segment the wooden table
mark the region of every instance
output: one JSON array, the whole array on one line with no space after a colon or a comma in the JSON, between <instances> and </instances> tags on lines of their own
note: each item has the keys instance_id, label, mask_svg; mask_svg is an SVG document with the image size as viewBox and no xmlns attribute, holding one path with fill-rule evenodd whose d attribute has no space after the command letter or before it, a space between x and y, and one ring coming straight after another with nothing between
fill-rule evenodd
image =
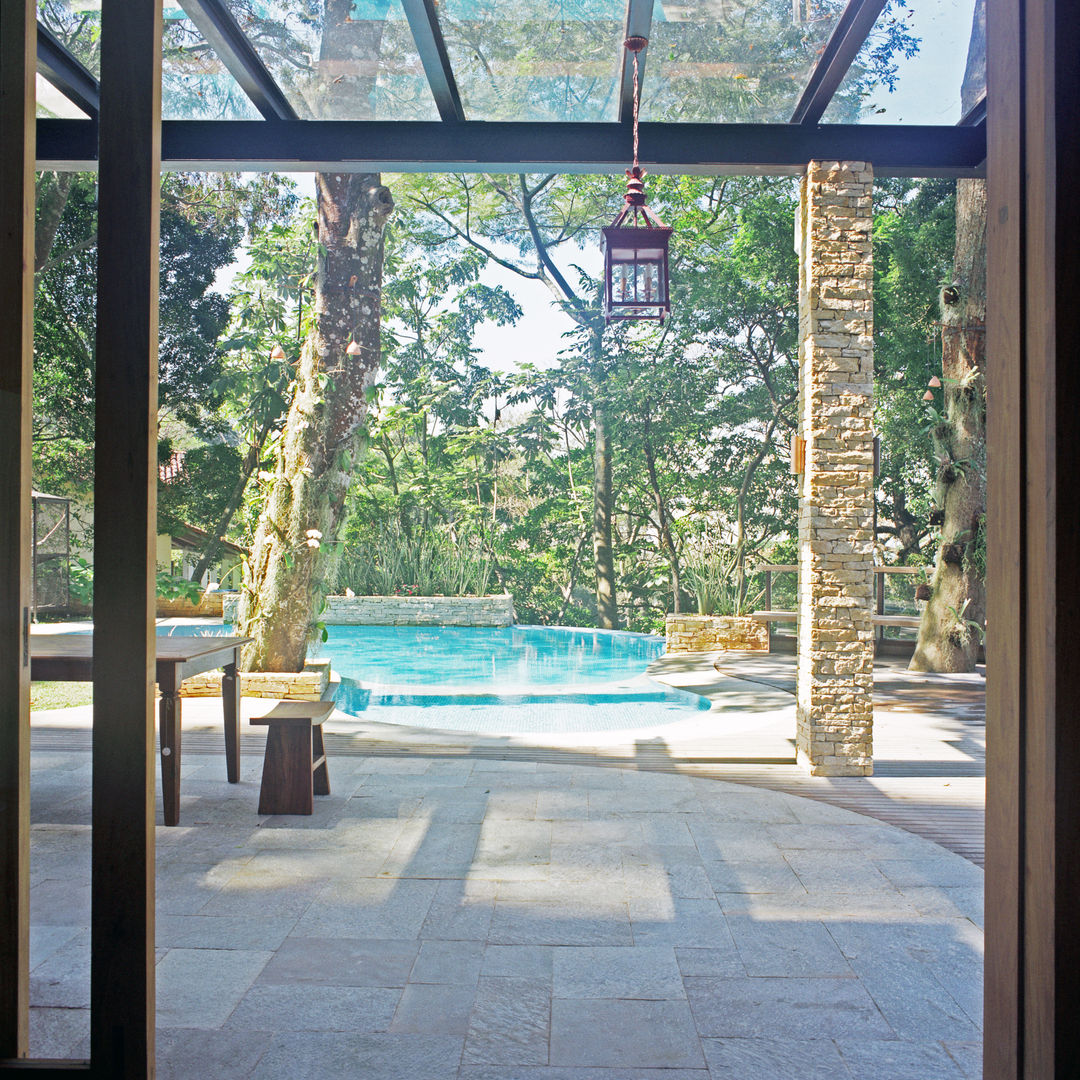
<instances>
[{"instance_id":1,"label":"wooden table","mask_svg":"<svg viewBox=\"0 0 1080 1080\"><path fill-rule=\"evenodd\" d=\"M160 690L159 727L164 821L166 826L178 825L180 798L181 733L181 700L178 690L183 679L208 670L224 668L222 691L227 779L231 784L239 781L240 684L237 673L241 647L251 638L226 636L186 637L158 636L156 647L156 680ZM31 678L36 681L91 681L93 677L93 637L88 634L32 634L31 639Z\"/></svg>"}]
</instances>

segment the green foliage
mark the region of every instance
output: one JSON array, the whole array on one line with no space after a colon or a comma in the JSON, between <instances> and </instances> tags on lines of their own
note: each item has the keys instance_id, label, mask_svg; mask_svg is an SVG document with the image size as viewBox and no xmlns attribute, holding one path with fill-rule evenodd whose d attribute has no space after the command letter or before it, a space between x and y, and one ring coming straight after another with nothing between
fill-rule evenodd
<instances>
[{"instance_id":1,"label":"green foliage","mask_svg":"<svg viewBox=\"0 0 1080 1080\"><path fill-rule=\"evenodd\" d=\"M726 546L699 552L688 553L684 563L685 569L696 599L698 613L704 615L741 615L760 607L764 594L763 584L749 591L738 577L739 552L736 547Z\"/></svg>"},{"instance_id":2,"label":"green foliage","mask_svg":"<svg viewBox=\"0 0 1080 1080\"><path fill-rule=\"evenodd\" d=\"M159 598L169 600L186 600L193 604L197 604L201 600L202 590L199 584L184 578L175 576L167 572L158 571L156 578L156 594Z\"/></svg>"},{"instance_id":3,"label":"green foliage","mask_svg":"<svg viewBox=\"0 0 1080 1080\"><path fill-rule=\"evenodd\" d=\"M481 596L488 594L492 580L492 561L477 538L468 534L459 536L447 527L418 535L406 533L398 522L380 524L370 529L354 517L348 524L348 534L338 572L336 585L339 590L350 589L358 595Z\"/></svg>"}]
</instances>

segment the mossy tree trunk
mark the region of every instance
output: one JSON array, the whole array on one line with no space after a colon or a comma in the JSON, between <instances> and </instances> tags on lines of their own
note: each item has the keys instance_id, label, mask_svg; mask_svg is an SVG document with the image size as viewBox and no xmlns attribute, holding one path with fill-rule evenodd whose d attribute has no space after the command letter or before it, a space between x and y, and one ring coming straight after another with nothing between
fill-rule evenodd
<instances>
[{"instance_id":1,"label":"mossy tree trunk","mask_svg":"<svg viewBox=\"0 0 1080 1080\"><path fill-rule=\"evenodd\" d=\"M944 672L974 671L985 618L984 551L986 492L985 294L986 192L983 180L958 181L956 254L953 283L942 291L942 324L943 416L932 431L937 459L937 502L944 516L931 596L921 619L916 650L909 667L913 670Z\"/></svg>"},{"instance_id":2,"label":"mossy tree trunk","mask_svg":"<svg viewBox=\"0 0 1080 1080\"><path fill-rule=\"evenodd\" d=\"M941 292L943 411L932 433L938 463L936 500L944 515L931 595L921 619L915 653L909 666L914 671L973 672L985 622L986 403L985 371L986 265L986 188L984 180L958 180L953 282ZM966 69L961 95L963 111L969 110L985 92L985 0L976 0Z\"/></svg>"},{"instance_id":3,"label":"mossy tree trunk","mask_svg":"<svg viewBox=\"0 0 1080 1080\"><path fill-rule=\"evenodd\" d=\"M300 671L337 553L336 539L343 521L352 459L359 450L360 433L367 406L367 394L376 377L380 355L380 309L384 228L394 203L378 174L317 174L319 252L312 330L304 343L297 365L294 394L277 450L273 480L256 532L240 612L241 631L255 640L243 650L246 670Z\"/></svg>"}]
</instances>

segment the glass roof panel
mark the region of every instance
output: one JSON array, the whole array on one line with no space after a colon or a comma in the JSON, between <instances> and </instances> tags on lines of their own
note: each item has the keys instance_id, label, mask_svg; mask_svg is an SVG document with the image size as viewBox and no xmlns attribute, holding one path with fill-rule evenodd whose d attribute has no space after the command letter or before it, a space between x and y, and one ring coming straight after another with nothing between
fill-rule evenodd
<instances>
[{"instance_id":1,"label":"glass roof panel","mask_svg":"<svg viewBox=\"0 0 1080 1080\"><path fill-rule=\"evenodd\" d=\"M164 11L163 34L162 113L163 119L257 119L260 115L178 4L167 2ZM78 60L97 78L100 74L100 0L39 0L39 19ZM39 105L51 110L51 115L83 117L83 113L68 103L66 112L59 112L51 97L43 97L39 88ZM56 90L51 95L65 101Z\"/></svg>"},{"instance_id":2,"label":"glass roof panel","mask_svg":"<svg viewBox=\"0 0 1080 1080\"><path fill-rule=\"evenodd\" d=\"M228 0L227 6L298 114L305 119L366 120L438 120L438 113L400 0Z\"/></svg>"},{"instance_id":3,"label":"glass roof panel","mask_svg":"<svg viewBox=\"0 0 1080 1080\"><path fill-rule=\"evenodd\" d=\"M441 0L436 9L467 120L493 121L617 121L622 42L625 34L626 0L559 0L540 5L530 0Z\"/></svg>"},{"instance_id":4,"label":"glass roof panel","mask_svg":"<svg viewBox=\"0 0 1080 1080\"><path fill-rule=\"evenodd\" d=\"M63 46L97 78L100 74L100 0L38 0L38 20L51 31Z\"/></svg>"},{"instance_id":5,"label":"glass roof panel","mask_svg":"<svg viewBox=\"0 0 1080 1080\"><path fill-rule=\"evenodd\" d=\"M902 8L895 2L887 5L824 115L824 123L954 124L962 117L961 95L972 32L974 0L940 0ZM975 58L972 84L985 89L985 43Z\"/></svg>"},{"instance_id":6,"label":"glass roof panel","mask_svg":"<svg viewBox=\"0 0 1080 1080\"><path fill-rule=\"evenodd\" d=\"M183 9L167 2L164 9L162 75L162 119L260 119L261 115L193 23L187 17Z\"/></svg>"},{"instance_id":7,"label":"glass roof panel","mask_svg":"<svg viewBox=\"0 0 1080 1080\"><path fill-rule=\"evenodd\" d=\"M39 72L36 77L36 116L41 117L50 117L80 119L86 119L87 115L46 80Z\"/></svg>"},{"instance_id":8,"label":"glass roof panel","mask_svg":"<svg viewBox=\"0 0 1080 1080\"><path fill-rule=\"evenodd\" d=\"M846 0L656 0L641 99L642 121L759 123L788 121L817 60L846 4Z\"/></svg>"}]
</instances>

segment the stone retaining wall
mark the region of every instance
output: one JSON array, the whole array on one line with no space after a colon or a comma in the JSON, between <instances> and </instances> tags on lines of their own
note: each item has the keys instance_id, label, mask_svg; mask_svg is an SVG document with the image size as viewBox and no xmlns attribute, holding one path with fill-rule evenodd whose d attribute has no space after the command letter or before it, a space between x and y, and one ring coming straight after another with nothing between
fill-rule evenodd
<instances>
[{"instance_id":1,"label":"stone retaining wall","mask_svg":"<svg viewBox=\"0 0 1080 1080\"><path fill-rule=\"evenodd\" d=\"M225 597L231 594L224 594L216 590L205 592L199 603L195 604L186 599L167 599L159 597L156 601L156 614L158 618L175 617L207 617L218 618L223 616L224 604Z\"/></svg>"},{"instance_id":2,"label":"stone retaining wall","mask_svg":"<svg viewBox=\"0 0 1080 1080\"><path fill-rule=\"evenodd\" d=\"M253 672L240 672L241 695L245 697L297 700L320 700L330 681L330 660L306 661L304 671L299 673ZM199 674L183 681L180 692L180 697L219 697L221 693L222 672L218 671Z\"/></svg>"},{"instance_id":3,"label":"stone retaining wall","mask_svg":"<svg viewBox=\"0 0 1080 1080\"><path fill-rule=\"evenodd\" d=\"M769 644L768 626L747 616L727 616L679 615L669 614L666 618L666 653L702 652L736 650L768 651Z\"/></svg>"},{"instance_id":4,"label":"stone retaining wall","mask_svg":"<svg viewBox=\"0 0 1080 1080\"><path fill-rule=\"evenodd\" d=\"M416 597L402 596L330 596L321 618L326 624L373 625L493 626L498 628L514 624L513 598L508 594L481 597L449 596Z\"/></svg>"}]
</instances>

